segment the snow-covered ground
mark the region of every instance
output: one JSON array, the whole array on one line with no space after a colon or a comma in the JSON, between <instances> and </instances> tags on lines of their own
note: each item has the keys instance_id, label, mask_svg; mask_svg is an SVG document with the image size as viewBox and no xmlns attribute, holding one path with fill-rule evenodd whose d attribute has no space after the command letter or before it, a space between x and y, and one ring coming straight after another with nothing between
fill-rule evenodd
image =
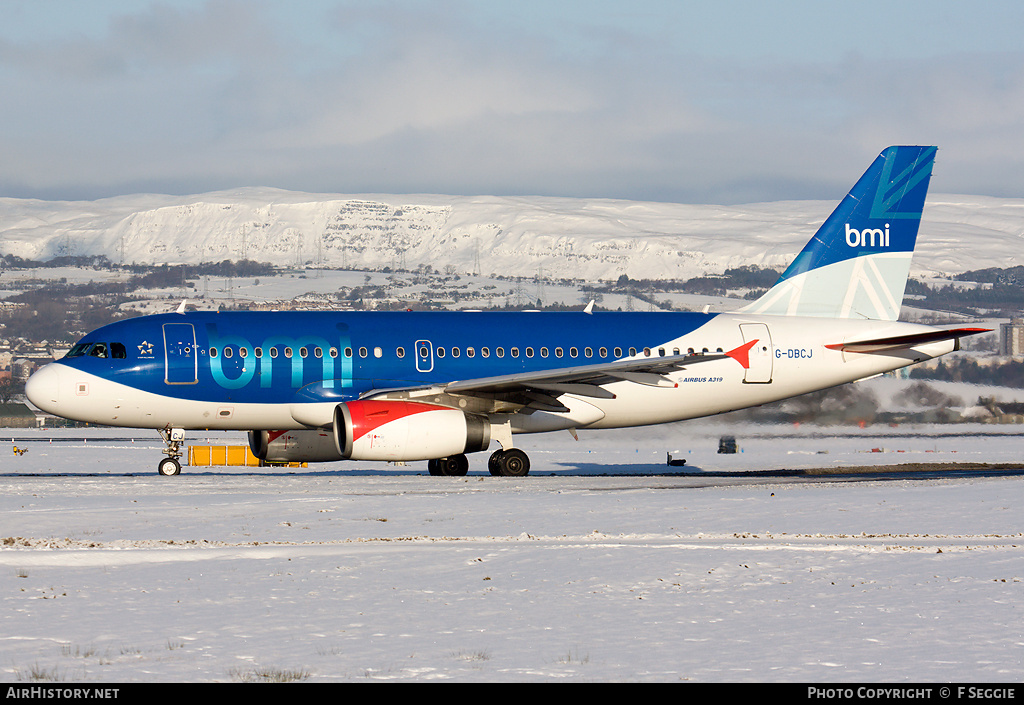
<instances>
[{"instance_id":1,"label":"snow-covered ground","mask_svg":"<svg viewBox=\"0 0 1024 705\"><path fill-rule=\"evenodd\" d=\"M187 468L175 479L155 475L161 445L153 433L120 430L4 431L0 439L0 680L123 681L305 680L312 681L555 681L1016 682L1024 671L1024 533L1024 473L1008 469L812 476L809 469L916 463L1018 463L1024 447L1019 427L989 425L849 428L759 426L706 421L630 431L521 437L534 465L528 479L491 478L476 455L468 478L429 478L421 464L341 463L292 470ZM192 434L189 442L241 444L241 434ZM735 434L741 453L718 455L718 438ZM684 468L667 466L667 453L688 460Z\"/></svg>"}]
</instances>

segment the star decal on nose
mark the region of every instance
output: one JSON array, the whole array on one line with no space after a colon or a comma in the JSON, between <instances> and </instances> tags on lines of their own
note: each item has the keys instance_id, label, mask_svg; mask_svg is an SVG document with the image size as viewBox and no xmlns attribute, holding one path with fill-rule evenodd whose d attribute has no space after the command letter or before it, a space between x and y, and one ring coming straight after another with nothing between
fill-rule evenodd
<instances>
[{"instance_id":1,"label":"star decal on nose","mask_svg":"<svg viewBox=\"0 0 1024 705\"><path fill-rule=\"evenodd\" d=\"M144 356L153 354L153 344L144 340L142 343L137 346L140 354Z\"/></svg>"}]
</instances>

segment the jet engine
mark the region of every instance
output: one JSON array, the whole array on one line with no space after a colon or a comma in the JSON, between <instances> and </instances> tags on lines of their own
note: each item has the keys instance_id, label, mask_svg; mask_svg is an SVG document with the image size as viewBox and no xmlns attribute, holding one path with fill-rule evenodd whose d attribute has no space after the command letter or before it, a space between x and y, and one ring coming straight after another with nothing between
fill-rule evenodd
<instances>
[{"instance_id":1,"label":"jet engine","mask_svg":"<svg viewBox=\"0 0 1024 705\"><path fill-rule=\"evenodd\" d=\"M248 433L250 448L255 456L269 463L298 462L326 462L346 459L398 461L427 460L486 450L490 443L490 423L486 417L469 414L457 409L432 404L399 400L358 400L339 404L335 409L333 430L299 430L277 431L253 430Z\"/></svg>"},{"instance_id":2,"label":"jet engine","mask_svg":"<svg viewBox=\"0 0 1024 705\"><path fill-rule=\"evenodd\" d=\"M358 400L339 404L335 409L334 436L336 455L347 459L401 461L434 459L485 450L490 442L490 422L486 417L468 414L458 409L421 402L398 400Z\"/></svg>"},{"instance_id":3,"label":"jet engine","mask_svg":"<svg viewBox=\"0 0 1024 705\"><path fill-rule=\"evenodd\" d=\"M250 449L256 457L269 463L337 461L343 459L337 452L332 431L310 430L300 430L278 431L255 430L248 433Z\"/></svg>"}]
</instances>

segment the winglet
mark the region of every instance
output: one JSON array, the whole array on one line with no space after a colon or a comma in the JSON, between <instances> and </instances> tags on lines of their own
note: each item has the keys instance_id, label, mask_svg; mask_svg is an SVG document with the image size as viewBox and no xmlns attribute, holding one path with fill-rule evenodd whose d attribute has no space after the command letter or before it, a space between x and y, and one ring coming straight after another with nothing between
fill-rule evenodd
<instances>
[{"instance_id":1,"label":"winglet","mask_svg":"<svg viewBox=\"0 0 1024 705\"><path fill-rule=\"evenodd\" d=\"M758 342L758 339L754 339L736 348L725 353L728 356L736 360L745 369L749 369L749 350Z\"/></svg>"}]
</instances>

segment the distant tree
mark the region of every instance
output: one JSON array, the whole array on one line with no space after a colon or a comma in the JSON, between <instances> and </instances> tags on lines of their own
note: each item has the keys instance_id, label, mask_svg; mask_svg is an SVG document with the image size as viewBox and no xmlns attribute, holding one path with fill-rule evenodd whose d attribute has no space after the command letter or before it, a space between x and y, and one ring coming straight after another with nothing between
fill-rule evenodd
<instances>
[{"instance_id":1,"label":"distant tree","mask_svg":"<svg viewBox=\"0 0 1024 705\"><path fill-rule=\"evenodd\" d=\"M23 393L23 384L19 381L9 377L0 380L0 403L7 403L11 401L16 397Z\"/></svg>"}]
</instances>

